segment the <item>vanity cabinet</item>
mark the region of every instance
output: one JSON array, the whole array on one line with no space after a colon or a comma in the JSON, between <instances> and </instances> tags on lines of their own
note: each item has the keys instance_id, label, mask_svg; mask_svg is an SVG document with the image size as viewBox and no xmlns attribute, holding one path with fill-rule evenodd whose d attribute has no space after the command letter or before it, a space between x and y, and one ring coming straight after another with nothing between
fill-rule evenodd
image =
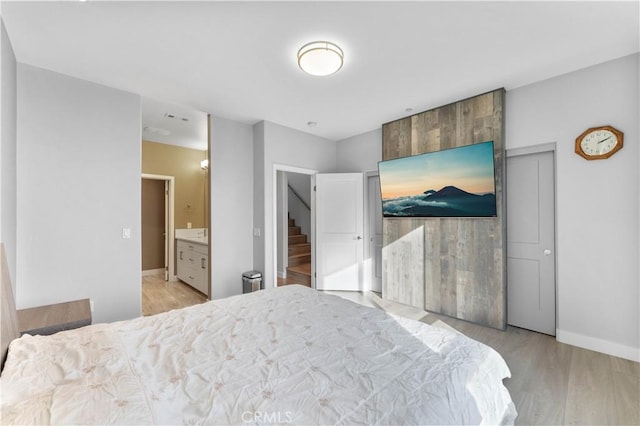
<instances>
[{"instance_id":1,"label":"vanity cabinet","mask_svg":"<svg viewBox=\"0 0 640 426\"><path fill-rule=\"evenodd\" d=\"M204 244L200 244L182 240L177 240L177 277L182 281L190 285L194 288L208 296L208 247Z\"/></svg>"}]
</instances>

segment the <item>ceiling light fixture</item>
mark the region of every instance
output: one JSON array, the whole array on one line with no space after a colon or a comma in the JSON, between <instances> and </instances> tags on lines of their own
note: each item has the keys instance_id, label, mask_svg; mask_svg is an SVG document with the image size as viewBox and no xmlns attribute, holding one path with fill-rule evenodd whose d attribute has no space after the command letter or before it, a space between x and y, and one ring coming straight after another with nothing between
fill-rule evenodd
<instances>
[{"instance_id":1,"label":"ceiling light fixture","mask_svg":"<svg viewBox=\"0 0 640 426\"><path fill-rule=\"evenodd\" d=\"M298 65L304 71L309 74L316 76L325 76L333 74L342 68L344 60L344 54L341 48L333 43L325 41L315 41L306 44L299 49L297 56Z\"/></svg>"}]
</instances>

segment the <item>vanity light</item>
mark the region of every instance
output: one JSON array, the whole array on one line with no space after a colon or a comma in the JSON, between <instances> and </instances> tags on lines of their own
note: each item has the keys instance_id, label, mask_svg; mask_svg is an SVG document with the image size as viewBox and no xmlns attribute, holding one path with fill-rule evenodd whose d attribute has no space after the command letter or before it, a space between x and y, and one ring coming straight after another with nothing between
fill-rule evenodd
<instances>
[{"instance_id":1,"label":"vanity light","mask_svg":"<svg viewBox=\"0 0 640 426\"><path fill-rule=\"evenodd\" d=\"M298 66L307 73L316 76L326 76L334 73L341 69L344 61L344 54L341 48L333 43L325 41L316 41L306 44L299 49L297 56Z\"/></svg>"},{"instance_id":2,"label":"vanity light","mask_svg":"<svg viewBox=\"0 0 640 426\"><path fill-rule=\"evenodd\" d=\"M200 161L200 165L201 169L206 170L208 170L209 164L209 160L207 159Z\"/></svg>"}]
</instances>

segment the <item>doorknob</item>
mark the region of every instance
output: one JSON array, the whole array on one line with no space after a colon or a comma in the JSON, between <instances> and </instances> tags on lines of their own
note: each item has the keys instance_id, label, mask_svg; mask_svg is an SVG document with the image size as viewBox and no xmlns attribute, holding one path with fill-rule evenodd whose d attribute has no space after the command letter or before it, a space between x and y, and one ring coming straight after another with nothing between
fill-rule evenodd
<instances>
[{"instance_id":1,"label":"doorknob","mask_svg":"<svg viewBox=\"0 0 640 426\"><path fill-rule=\"evenodd\" d=\"M357 238L353 238L356 240L360 240L363 238L360 236L355 237Z\"/></svg>"},{"instance_id":2,"label":"doorknob","mask_svg":"<svg viewBox=\"0 0 640 426\"><path fill-rule=\"evenodd\" d=\"M544 253L545 256L549 256L551 254L551 250L547 249L545 249L543 253Z\"/></svg>"}]
</instances>

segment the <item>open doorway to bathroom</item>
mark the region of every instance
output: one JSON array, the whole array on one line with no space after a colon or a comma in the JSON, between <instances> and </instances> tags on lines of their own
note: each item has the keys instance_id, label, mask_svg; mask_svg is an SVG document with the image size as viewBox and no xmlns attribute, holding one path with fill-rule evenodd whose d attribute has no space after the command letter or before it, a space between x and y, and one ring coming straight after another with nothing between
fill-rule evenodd
<instances>
[{"instance_id":1,"label":"open doorway to bathroom","mask_svg":"<svg viewBox=\"0 0 640 426\"><path fill-rule=\"evenodd\" d=\"M209 250L209 148L208 114L178 105L142 97L142 206L141 211L142 247L142 315L150 315L207 301L210 295Z\"/></svg>"}]
</instances>

